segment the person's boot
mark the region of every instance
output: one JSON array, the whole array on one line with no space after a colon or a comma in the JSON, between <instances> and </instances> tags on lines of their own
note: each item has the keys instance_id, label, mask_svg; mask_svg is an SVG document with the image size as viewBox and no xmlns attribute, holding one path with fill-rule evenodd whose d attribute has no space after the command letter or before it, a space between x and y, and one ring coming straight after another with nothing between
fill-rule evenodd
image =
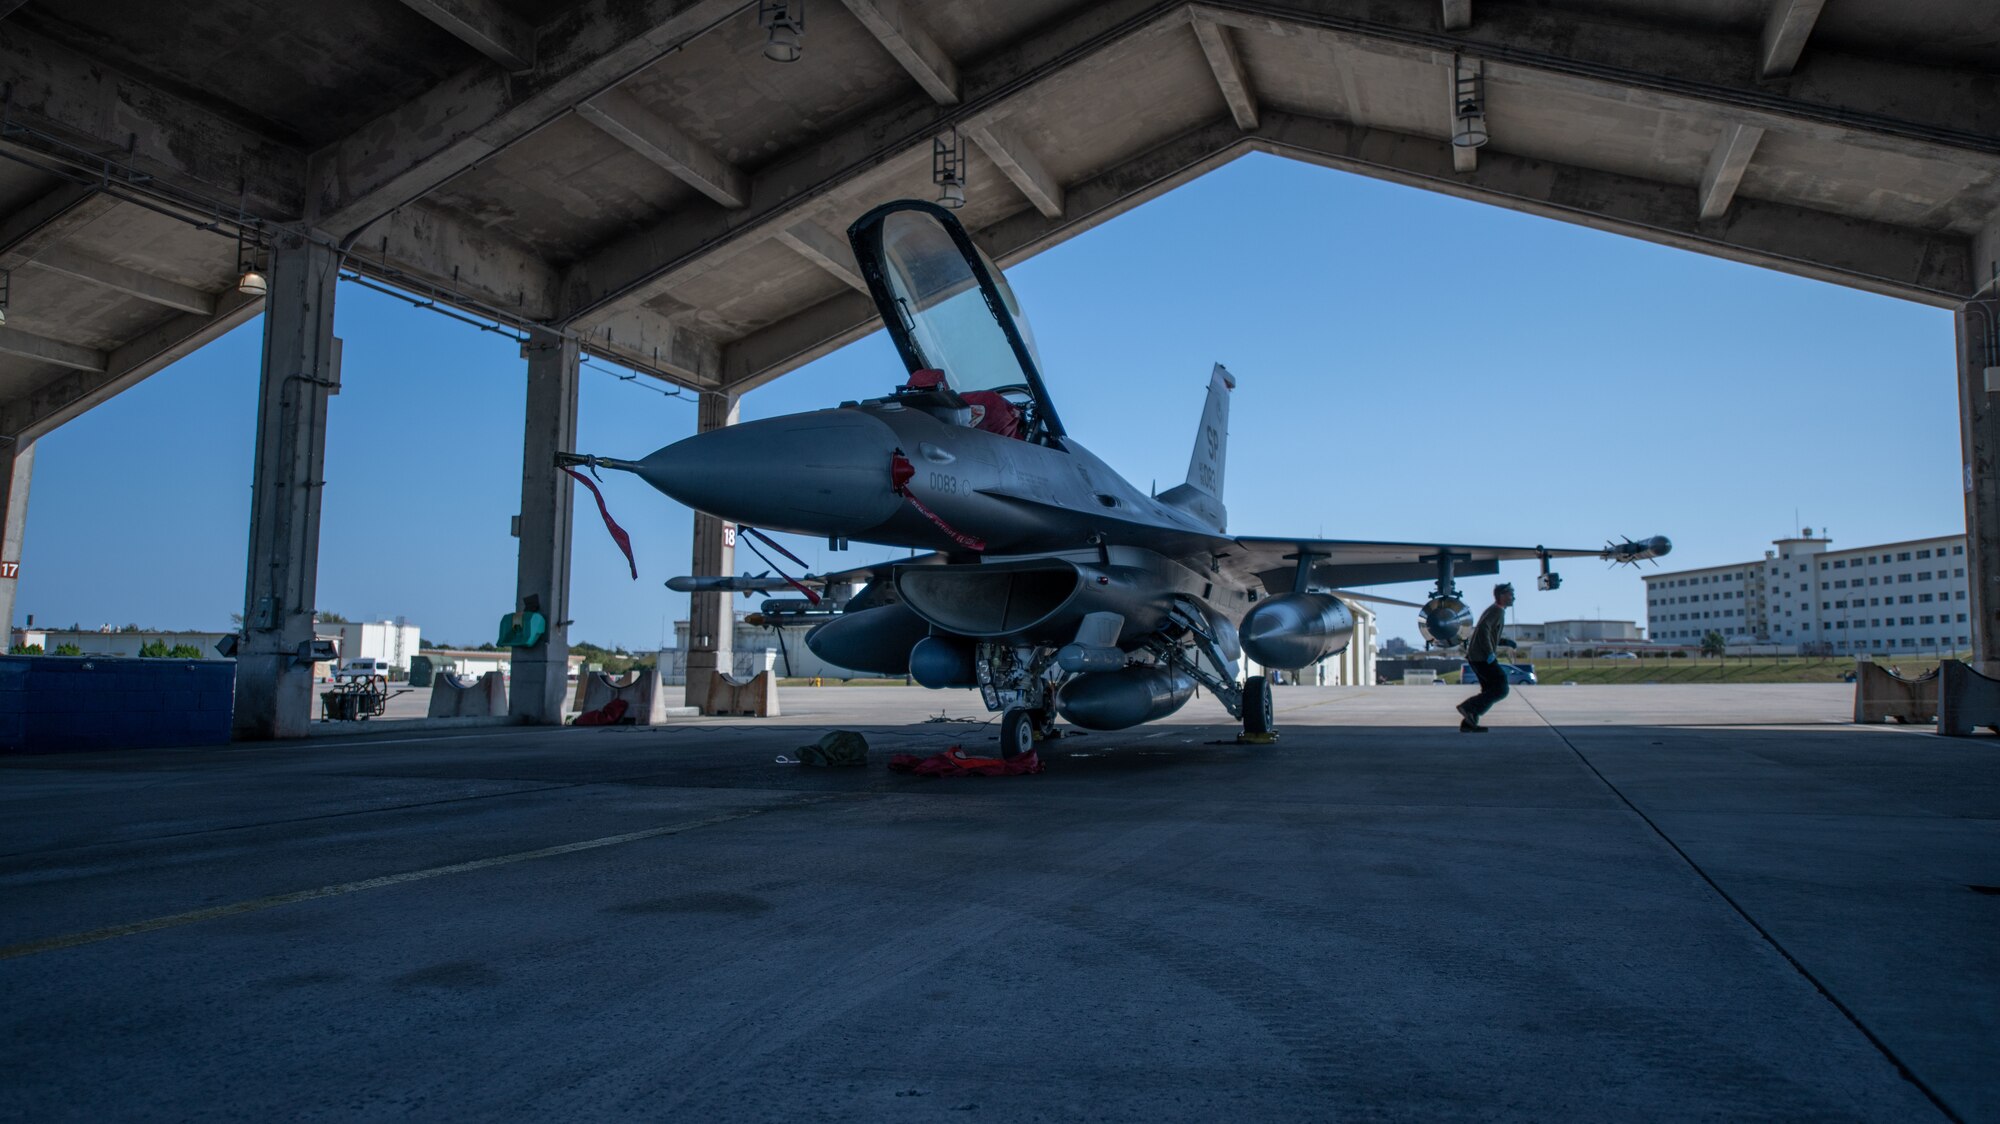
<instances>
[{"instance_id":1,"label":"person's boot","mask_svg":"<svg viewBox=\"0 0 2000 1124\"><path fill-rule=\"evenodd\" d=\"M1468 719L1461 722L1458 730L1463 733L1483 733L1488 732L1488 728Z\"/></svg>"}]
</instances>

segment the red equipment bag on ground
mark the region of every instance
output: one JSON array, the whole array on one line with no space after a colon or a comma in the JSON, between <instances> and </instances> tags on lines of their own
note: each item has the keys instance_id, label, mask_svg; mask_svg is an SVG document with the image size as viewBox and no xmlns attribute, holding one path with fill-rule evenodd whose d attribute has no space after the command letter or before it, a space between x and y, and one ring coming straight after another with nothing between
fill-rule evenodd
<instances>
[{"instance_id":1,"label":"red equipment bag on ground","mask_svg":"<svg viewBox=\"0 0 2000 1124\"><path fill-rule=\"evenodd\" d=\"M624 716L629 708L625 699L614 698L600 709L580 713L574 721L575 726L605 726L617 724Z\"/></svg>"}]
</instances>

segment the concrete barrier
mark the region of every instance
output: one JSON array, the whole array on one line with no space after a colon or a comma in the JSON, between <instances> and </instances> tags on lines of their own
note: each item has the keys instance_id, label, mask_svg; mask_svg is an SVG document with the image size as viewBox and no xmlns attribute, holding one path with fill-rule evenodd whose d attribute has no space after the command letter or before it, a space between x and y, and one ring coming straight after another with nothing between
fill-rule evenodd
<instances>
[{"instance_id":1,"label":"concrete barrier","mask_svg":"<svg viewBox=\"0 0 2000 1124\"><path fill-rule=\"evenodd\" d=\"M33 753L226 744L231 740L235 661L108 657L0 656L0 751Z\"/></svg>"},{"instance_id":2,"label":"concrete barrier","mask_svg":"<svg viewBox=\"0 0 2000 1124\"><path fill-rule=\"evenodd\" d=\"M1982 674L1968 664L1958 661L1941 663L1937 702L1938 734L1950 736L1969 736L1981 725L2000 735L2000 681Z\"/></svg>"},{"instance_id":3,"label":"concrete barrier","mask_svg":"<svg viewBox=\"0 0 2000 1124\"><path fill-rule=\"evenodd\" d=\"M503 675L496 669L476 678L449 672L436 673L434 679L427 717L504 717L508 715L507 687Z\"/></svg>"},{"instance_id":4,"label":"concrete barrier","mask_svg":"<svg viewBox=\"0 0 2000 1124\"><path fill-rule=\"evenodd\" d=\"M1940 670L1934 669L1915 678L1906 678L1871 661L1857 661L1855 669L1854 722L1859 723L1882 723L1892 719L1901 723L1931 723L1938 715Z\"/></svg>"},{"instance_id":5,"label":"concrete barrier","mask_svg":"<svg viewBox=\"0 0 2000 1124\"><path fill-rule=\"evenodd\" d=\"M740 683L730 676L718 674L711 677L708 695L702 708L703 714L764 717L779 717L780 713L777 691L777 677L773 671L765 670L746 683Z\"/></svg>"},{"instance_id":6,"label":"concrete barrier","mask_svg":"<svg viewBox=\"0 0 2000 1124\"><path fill-rule=\"evenodd\" d=\"M628 704L624 718L638 725L657 725L667 716L666 687L657 669L635 669L618 679L600 671L579 675L580 699L577 709L581 712L600 710L615 699L622 699Z\"/></svg>"}]
</instances>

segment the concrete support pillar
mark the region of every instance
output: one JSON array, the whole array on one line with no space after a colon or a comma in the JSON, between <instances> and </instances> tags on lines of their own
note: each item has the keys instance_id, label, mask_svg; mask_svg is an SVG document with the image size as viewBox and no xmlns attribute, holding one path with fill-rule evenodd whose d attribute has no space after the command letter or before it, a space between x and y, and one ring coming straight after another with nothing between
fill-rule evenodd
<instances>
[{"instance_id":1,"label":"concrete support pillar","mask_svg":"<svg viewBox=\"0 0 2000 1124\"><path fill-rule=\"evenodd\" d=\"M727 674L733 666L733 609L729 593L696 593L690 595L690 623L686 670L685 705L705 708L711 679L718 671ZM735 527L712 515L698 511L695 515L691 573L695 575L724 575L734 573ZM700 397L698 431L705 433L736 423L739 415L740 398L727 393L703 393Z\"/></svg>"},{"instance_id":2,"label":"concrete support pillar","mask_svg":"<svg viewBox=\"0 0 2000 1124\"><path fill-rule=\"evenodd\" d=\"M1973 665L1987 676L2000 676L2000 300L1987 300L1965 305L1956 316L1966 512L1968 593ZM1988 368L1994 368L1995 385L1989 387Z\"/></svg>"},{"instance_id":3,"label":"concrete support pillar","mask_svg":"<svg viewBox=\"0 0 2000 1124\"><path fill-rule=\"evenodd\" d=\"M35 448L33 440L15 439L0 446L0 629L11 630L20 565L22 561L25 523Z\"/></svg>"},{"instance_id":4,"label":"concrete support pillar","mask_svg":"<svg viewBox=\"0 0 2000 1124\"><path fill-rule=\"evenodd\" d=\"M312 641L328 397L338 385L337 342L332 334L338 259L332 248L285 234L273 248L266 305L246 589L245 630L236 668L234 731L238 739L303 738L314 715L312 664L299 658L302 647Z\"/></svg>"},{"instance_id":5,"label":"concrete support pillar","mask_svg":"<svg viewBox=\"0 0 2000 1124\"><path fill-rule=\"evenodd\" d=\"M555 453L575 450L580 353L576 340L539 332L532 334L522 350L528 362L516 609L543 613L548 631L536 646L512 648L509 715L531 724L561 725L568 700L567 672L569 649L567 637L574 481L553 463Z\"/></svg>"}]
</instances>

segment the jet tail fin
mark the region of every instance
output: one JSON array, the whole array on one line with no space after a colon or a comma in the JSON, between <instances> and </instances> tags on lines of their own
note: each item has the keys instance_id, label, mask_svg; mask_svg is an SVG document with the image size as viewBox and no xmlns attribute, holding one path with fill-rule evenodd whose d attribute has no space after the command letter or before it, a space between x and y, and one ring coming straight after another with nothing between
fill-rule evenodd
<instances>
[{"instance_id":1,"label":"jet tail fin","mask_svg":"<svg viewBox=\"0 0 2000 1124\"><path fill-rule=\"evenodd\" d=\"M1228 430L1229 396L1236 381L1222 364L1216 363L1213 368L1207 396L1185 483L1161 493L1159 499L1199 517L1219 531L1226 528L1226 508L1222 501Z\"/></svg>"}]
</instances>

